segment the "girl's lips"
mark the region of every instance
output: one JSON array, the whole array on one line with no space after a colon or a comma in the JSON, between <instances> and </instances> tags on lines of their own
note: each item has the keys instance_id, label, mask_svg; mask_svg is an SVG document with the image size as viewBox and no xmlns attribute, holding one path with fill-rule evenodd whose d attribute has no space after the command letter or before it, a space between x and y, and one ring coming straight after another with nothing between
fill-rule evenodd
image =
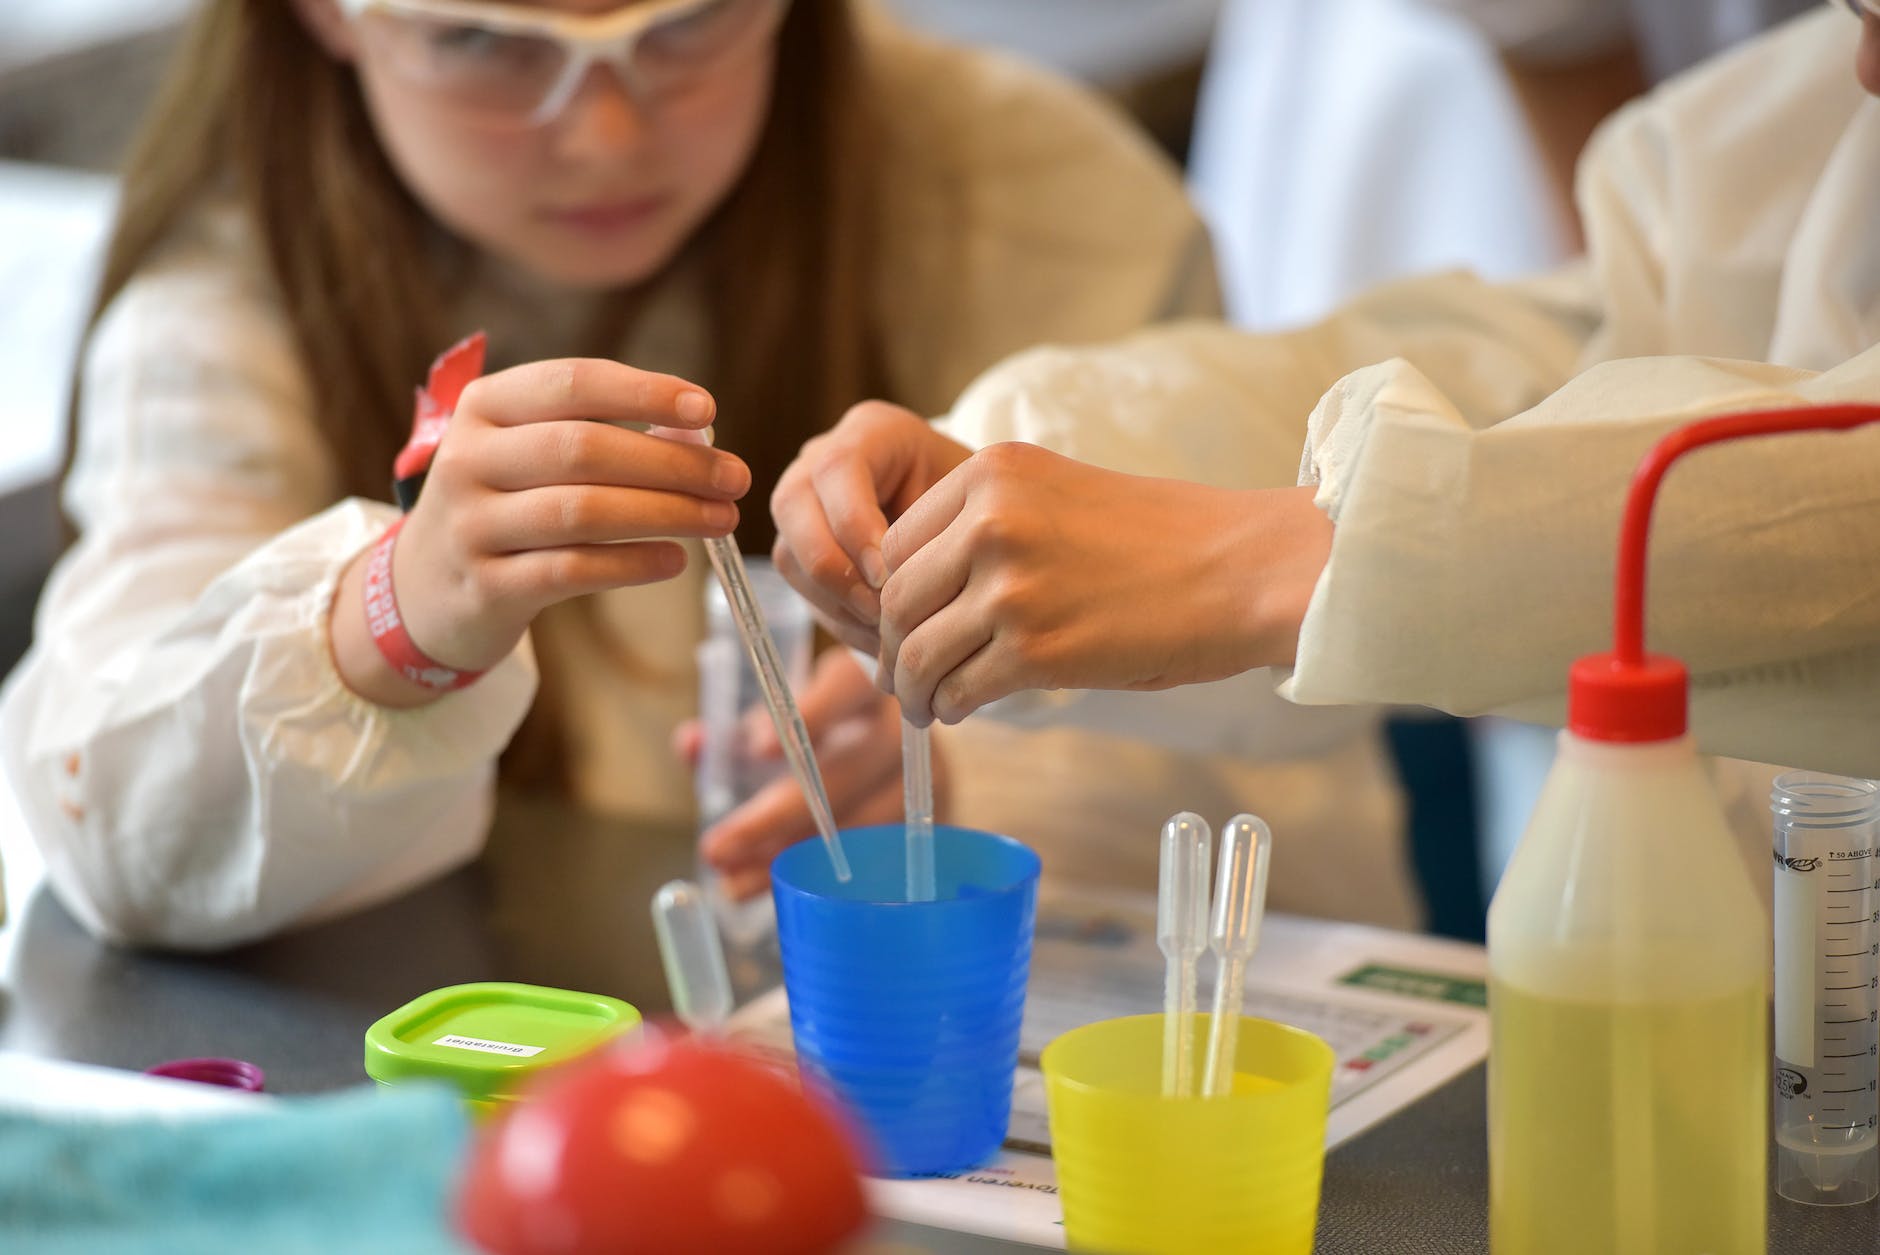
<instances>
[{"instance_id":1,"label":"girl's lips","mask_svg":"<svg viewBox=\"0 0 1880 1255\"><path fill-rule=\"evenodd\" d=\"M655 217L668 203L667 197L648 197L629 201L598 202L545 211L544 217L555 224L586 233L607 234L633 229Z\"/></svg>"}]
</instances>

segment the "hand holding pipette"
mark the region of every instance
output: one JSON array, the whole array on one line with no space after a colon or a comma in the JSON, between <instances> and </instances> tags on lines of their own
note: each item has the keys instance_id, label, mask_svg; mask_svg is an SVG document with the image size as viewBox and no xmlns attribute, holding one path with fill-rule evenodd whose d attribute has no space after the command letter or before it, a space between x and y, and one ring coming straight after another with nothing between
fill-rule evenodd
<instances>
[{"instance_id":1,"label":"hand holding pipette","mask_svg":"<svg viewBox=\"0 0 1880 1255\"><path fill-rule=\"evenodd\" d=\"M674 1008L680 1020L696 1034L716 1034L727 1020L733 1005L732 991L714 914L697 884L677 879L664 885L655 895L651 910L658 946Z\"/></svg>"},{"instance_id":2,"label":"hand holding pipette","mask_svg":"<svg viewBox=\"0 0 1880 1255\"><path fill-rule=\"evenodd\" d=\"M934 803L929 729L902 720L906 881L909 902L932 901L936 895L934 834Z\"/></svg>"},{"instance_id":3,"label":"hand holding pipette","mask_svg":"<svg viewBox=\"0 0 1880 1255\"><path fill-rule=\"evenodd\" d=\"M1241 814L1229 821L1221 842L1210 942L1218 962L1208 1050L1202 1092L1205 1097L1224 1097L1232 1092L1238 1029L1243 1004L1245 969L1256 948L1264 912L1273 837L1266 823L1254 815Z\"/></svg>"},{"instance_id":4,"label":"hand holding pipette","mask_svg":"<svg viewBox=\"0 0 1880 1255\"><path fill-rule=\"evenodd\" d=\"M1196 1006L1199 956L1207 949L1207 921L1211 831L1204 818L1185 811L1170 818L1163 828L1160 856L1157 942L1166 960L1162 1087L1164 1097L1189 1097L1195 1095L1192 1036Z\"/></svg>"}]
</instances>

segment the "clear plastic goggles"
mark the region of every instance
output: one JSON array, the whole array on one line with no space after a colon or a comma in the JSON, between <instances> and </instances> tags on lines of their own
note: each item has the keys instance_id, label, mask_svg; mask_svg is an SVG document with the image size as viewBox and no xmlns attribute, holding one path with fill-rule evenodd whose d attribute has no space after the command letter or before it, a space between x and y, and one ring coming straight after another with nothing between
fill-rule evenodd
<instances>
[{"instance_id":1,"label":"clear plastic goggles","mask_svg":"<svg viewBox=\"0 0 1880 1255\"><path fill-rule=\"evenodd\" d=\"M471 0L339 0L361 37L363 54L382 63L395 76L484 121L519 126L539 125L552 119L569 103L594 65L609 65L636 99L649 100L684 89L773 36L789 0L648 0L595 16Z\"/></svg>"}]
</instances>

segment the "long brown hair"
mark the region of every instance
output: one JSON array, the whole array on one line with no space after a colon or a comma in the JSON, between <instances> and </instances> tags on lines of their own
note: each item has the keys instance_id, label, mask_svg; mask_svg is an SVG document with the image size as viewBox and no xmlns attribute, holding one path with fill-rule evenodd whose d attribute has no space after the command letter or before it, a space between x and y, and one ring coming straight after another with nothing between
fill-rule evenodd
<instances>
[{"instance_id":1,"label":"long brown hair","mask_svg":"<svg viewBox=\"0 0 1880 1255\"><path fill-rule=\"evenodd\" d=\"M443 313L469 250L448 238L404 187L375 138L352 67L326 55L285 0L209 0L196 19L130 153L92 324L189 212L215 190L236 195L263 251L317 403L313 411L347 494L389 500L389 467L408 430L413 385L451 334ZM779 35L771 110L753 160L742 180L686 249L705 275L712 342L738 348L717 355L704 382L718 397L721 430L755 473L738 536L748 553L770 545L769 489L801 444L862 397L886 394L869 296L874 256L870 94L849 0L794 0ZM540 780L559 759L560 719L539 703L506 759L506 774ZM570 355L616 353L638 302L622 292ZM74 389L71 438L81 403Z\"/></svg>"}]
</instances>

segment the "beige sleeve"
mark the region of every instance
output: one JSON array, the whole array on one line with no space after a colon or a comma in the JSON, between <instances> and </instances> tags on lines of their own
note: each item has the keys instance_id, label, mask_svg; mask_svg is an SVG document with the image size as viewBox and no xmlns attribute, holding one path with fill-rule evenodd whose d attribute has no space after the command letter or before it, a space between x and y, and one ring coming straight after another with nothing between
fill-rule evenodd
<instances>
[{"instance_id":1,"label":"beige sleeve","mask_svg":"<svg viewBox=\"0 0 1880 1255\"><path fill-rule=\"evenodd\" d=\"M1319 459L1324 444L1308 451L1322 504L1337 522L1333 553L1308 610L1289 696L1306 703L1401 702L1558 723L1569 662L1610 642L1611 585L1621 508L1633 468L1656 439L1693 418L1736 410L1871 398L1880 386L1880 349L1821 376L1762 364L1688 358L1619 360L1589 371L1527 413L1484 431L1473 430L1426 375L1402 360L1368 368L1333 390L1314 419L1314 433L1336 433L1361 412L1365 440ZM1708 752L1864 775L1880 768L1880 428L1845 434L1769 438L1701 451L1668 476L1655 517L1648 591L1648 643L1683 659L1693 672L1693 727Z\"/></svg>"}]
</instances>

